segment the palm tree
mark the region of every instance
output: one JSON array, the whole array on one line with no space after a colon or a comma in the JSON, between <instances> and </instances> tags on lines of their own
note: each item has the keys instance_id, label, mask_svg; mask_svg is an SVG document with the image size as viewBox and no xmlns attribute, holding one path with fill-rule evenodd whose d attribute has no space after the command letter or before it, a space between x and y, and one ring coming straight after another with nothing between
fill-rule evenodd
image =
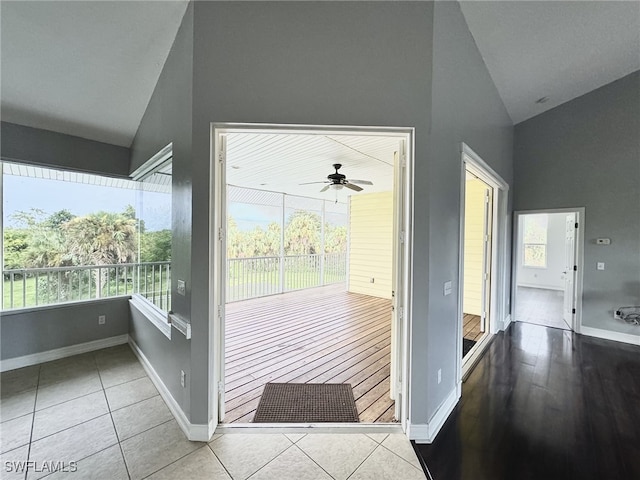
<instances>
[{"instance_id":1,"label":"palm tree","mask_svg":"<svg viewBox=\"0 0 640 480\"><path fill-rule=\"evenodd\" d=\"M97 212L81 217L77 217L64 224L64 229L67 235L67 245L68 253L76 265L109 265L121 263L135 263L137 251L137 240L136 219L121 213ZM105 274L102 269L96 269L94 273L97 292L99 297Z\"/></svg>"}]
</instances>

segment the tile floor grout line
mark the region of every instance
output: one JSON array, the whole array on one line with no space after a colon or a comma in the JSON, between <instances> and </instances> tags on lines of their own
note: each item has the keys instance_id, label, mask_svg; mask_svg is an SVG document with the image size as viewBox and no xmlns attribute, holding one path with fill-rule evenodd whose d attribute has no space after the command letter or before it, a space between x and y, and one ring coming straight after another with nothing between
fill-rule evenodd
<instances>
[{"instance_id":1,"label":"tile floor grout line","mask_svg":"<svg viewBox=\"0 0 640 480\"><path fill-rule=\"evenodd\" d=\"M392 450L385 446L381 444L379 445L384 448L391 453L405 462L414 468L417 469L413 464ZM420 469L419 469L417 470L422 470Z\"/></svg>"},{"instance_id":2,"label":"tile floor grout line","mask_svg":"<svg viewBox=\"0 0 640 480\"><path fill-rule=\"evenodd\" d=\"M362 465L371 457L376 450L382 446L383 445L379 444L361 461L356 467L353 471L345 480L349 480Z\"/></svg>"},{"instance_id":3,"label":"tile floor grout line","mask_svg":"<svg viewBox=\"0 0 640 480\"><path fill-rule=\"evenodd\" d=\"M332 475L317 462L311 457L310 457L304 449L298 446L294 442L294 446L295 446L306 456L315 464L328 475L331 479L336 480L334 476Z\"/></svg>"},{"instance_id":4,"label":"tile floor grout line","mask_svg":"<svg viewBox=\"0 0 640 480\"><path fill-rule=\"evenodd\" d=\"M145 433L153 429L175 420L174 418L171 418L151 427L145 429L129 437L119 440L119 443L125 442L143 433Z\"/></svg>"},{"instance_id":5,"label":"tile floor grout line","mask_svg":"<svg viewBox=\"0 0 640 480\"><path fill-rule=\"evenodd\" d=\"M129 467L126 460L122 446L111 410L107 397L102 378L96 357L94 352L93 357L96 368L98 371L99 380L102 387L102 391L106 402L109 416L113 427L117 442L121 455L122 459L128 478L131 479L131 475L129 471Z\"/></svg>"},{"instance_id":6,"label":"tile floor grout line","mask_svg":"<svg viewBox=\"0 0 640 480\"><path fill-rule=\"evenodd\" d=\"M225 471L231 480L235 480L231 474L220 458L218 457L211 447L211 442L207 442L207 446L217 460Z\"/></svg>"},{"instance_id":7,"label":"tile floor grout line","mask_svg":"<svg viewBox=\"0 0 640 480\"><path fill-rule=\"evenodd\" d=\"M288 450L296 446L287 438L291 443L291 445L290 445L272 459L249 476L246 480L250 480L256 474L267 466L273 462ZM235 479L234 479L232 476L232 480L237 480Z\"/></svg>"},{"instance_id":8,"label":"tile floor grout line","mask_svg":"<svg viewBox=\"0 0 640 480\"><path fill-rule=\"evenodd\" d=\"M197 449L187 453L184 455L166 465L161 468L150 473L141 479L142 480L146 479L153 475L170 466L190 455L198 451L207 446L207 444L206 444L201 447Z\"/></svg>"},{"instance_id":9,"label":"tile floor grout line","mask_svg":"<svg viewBox=\"0 0 640 480\"><path fill-rule=\"evenodd\" d=\"M39 387L40 381L41 367L41 363L38 367L38 375L36 383L35 393L33 407L32 417L31 428L28 446L27 453L27 459L26 457L27 464L24 475L24 479L27 480L28 474L28 464L31 454L31 448L33 441L33 433L34 429L36 412L35 408L36 408Z\"/></svg>"},{"instance_id":10,"label":"tile floor grout line","mask_svg":"<svg viewBox=\"0 0 640 480\"><path fill-rule=\"evenodd\" d=\"M140 404L141 403L152 399L156 397L160 397L162 398L160 394L156 392L156 394L152 396L132 403L112 410L110 406L109 407L110 411L112 412L116 412L129 407ZM166 401L165 403L163 398L163 404L164 402L166 406ZM107 398L107 402L108 404L108 400Z\"/></svg>"},{"instance_id":11,"label":"tile floor grout line","mask_svg":"<svg viewBox=\"0 0 640 480\"><path fill-rule=\"evenodd\" d=\"M90 395L95 394L103 390L102 388L91 392L77 396L55 404L53 404L44 408L34 410L36 411L34 412L41 412L51 408L59 406L71 401L73 401Z\"/></svg>"}]
</instances>

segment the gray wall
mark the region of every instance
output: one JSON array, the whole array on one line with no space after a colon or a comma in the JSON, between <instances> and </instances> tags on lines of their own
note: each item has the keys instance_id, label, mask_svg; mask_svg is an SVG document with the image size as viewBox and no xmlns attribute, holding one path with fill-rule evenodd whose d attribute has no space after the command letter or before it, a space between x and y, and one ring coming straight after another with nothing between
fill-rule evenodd
<instances>
[{"instance_id":1,"label":"gray wall","mask_svg":"<svg viewBox=\"0 0 640 480\"><path fill-rule=\"evenodd\" d=\"M88 303L72 304L48 307L41 309L22 312L3 312L0 318L0 356L2 360L46 351L125 334L129 331L128 297L101 300ZM106 315L106 322L103 326L98 324L98 315Z\"/></svg>"},{"instance_id":2,"label":"gray wall","mask_svg":"<svg viewBox=\"0 0 640 480\"><path fill-rule=\"evenodd\" d=\"M415 127L416 179L418 185L426 185L430 101L431 27L433 3L421 2L196 2L195 9L194 76L193 189L192 299L193 357L201 360L193 366L192 378L207 389L209 372L205 361L208 350L208 298L211 291L206 263L209 246L209 160L210 122L248 122L294 124L393 126ZM415 258L416 297L421 298L428 280L426 251L421 251ZM428 241L426 217L415 223L415 243L425 249ZM193 418L204 422L207 413L205 392L198 392L198 403L193 402ZM418 211L425 210L426 190L420 187L417 191ZM417 308L415 321L423 324L427 321L425 308ZM416 409L424 409L423 398L416 401ZM416 345L424 345L425 338L419 338Z\"/></svg>"},{"instance_id":3,"label":"gray wall","mask_svg":"<svg viewBox=\"0 0 640 480\"><path fill-rule=\"evenodd\" d=\"M460 226L461 162L460 143L465 142L508 183L512 183L513 126L468 28L457 2L436 2L434 9L432 102L432 128L429 157L429 175L425 190L429 192L429 206L417 205L416 223L429 222L428 259L429 273L427 286L429 302L427 313L429 321L426 327L420 322L425 313L423 304L414 313L414 322L419 324L420 331L414 331L414 369L419 369L413 379L413 410L417 411L420 405L428 405L427 411L414 421L427 421L455 386L456 376L457 309L459 281L458 276ZM443 296L443 283L449 280L453 281L453 295ZM438 385L436 371L442 368L442 382Z\"/></svg>"},{"instance_id":4,"label":"gray wall","mask_svg":"<svg viewBox=\"0 0 640 480\"><path fill-rule=\"evenodd\" d=\"M169 143L173 141L172 216L172 310L186 318L190 318L191 306L191 234L192 224L191 201L191 186L193 171L191 147L193 31L193 6L188 6L174 42L132 145L131 172L136 169ZM191 410L191 391L197 382L191 381L191 354L190 343L175 329L170 341L150 322L139 315L132 315L131 335L188 417ZM186 280L186 296L177 295L176 288L178 279ZM182 369L187 375L188 389L180 386L180 373ZM206 266L205 256L195 260L196 265ZM192 361L207 364L206 355ZM207 423L202 418L200 422L192 419L193 423Z\"/></svg>"},{"instance_id":5,"label":"gray wall","mask_svg":"<svg viewBox=\"0 0 640 480\"><path fill-rule=\"evenodd\" d=\"M130 152L128 148L95 141L50 131L18 125L6 122L0 122L0 156L4 160L41 165L115 176L128 176Z\"/></svg>"},{"instance_id":6,"label":"gray wall","mask_svg":"<svg viewBox=\"0 0 640 480\"><path fill-rule=\"evenodd\" d=\"M615 306L640 305L640 71L621 79L517 125L515 131L515 210L524 210L575 207L585 207L585 227L583 325L618 332L640 335L640 327L632 327L612 318ZM599 237L611 237L611 246L597 246L594 240ZM605 262L606 270L596 270L596 262Z\"/></svg>"}]
</instances>

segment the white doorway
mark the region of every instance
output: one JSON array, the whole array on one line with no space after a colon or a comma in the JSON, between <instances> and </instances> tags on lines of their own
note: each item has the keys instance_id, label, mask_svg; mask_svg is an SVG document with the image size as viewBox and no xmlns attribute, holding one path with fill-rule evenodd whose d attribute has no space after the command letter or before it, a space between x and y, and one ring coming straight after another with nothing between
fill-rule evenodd
<instances>
[{"instance_id":1,"label":"white doorway","mask_svg":"<svg viewBox=\"0 0 640 480\"><path fill-rule=\"evenodd\" d=\"M583 209L578 209L517 212L515 216L514 253L513 315L515 321L572 331L578 330L581 307L581 286L582 270L580 250L583 227Z\"/></svg>"},{"instance_id":2,"label":"white doorway","mask_svg":"<svg viewBox=\"0 0 640 480\"><path fill-rule=\"evenodd\" d=\"M509 185L467 145L462 144L460 240L460 258L459 273L460 283L458 303L458 334L459 384L468 375L495 333L508 325L507 262L507 206Z\"/></svg>"},{"instance_id":3,"label":"white doorway","mask_svg":"<svg viewBox=\"0 0 640 480\"><path fill-rule=\"evenodd\" d=\"M344 127L309 127L225 124L212 126L212 246L211 284L215 286L210 307L210 317L213 349L210 353L211 366L215 379L211 397L211 409L217 421L222 422L225 417L225 333L227 329L227 310L230 292L237 296L238 288L229 289L227 283L230 278L228 245L229 237L229 177L248 179L243 188L253 188L253 194L244 193L242 198L261 199L268 197L275 202L280 202L282 226L278 231L282 238L279 248L283 250L271 260L275 269L293 260L285 253L284 228L288 209L294 209L291 198L299 203L320 201L322 206L317 209L323 217L329 212L327 194L338 204L349 190L360 191L352 186L361 185L375 195L375 186L384 182L364 180L357 168L357 162L350 161L348 154L338 158L335 152L330 162L324 153L293 148L282 152L270 169L266 167L266 146L290 143L295 146L311 146L319 141L331 143L336 149L355 153L369 162L377 160L372 154L368 160L365 146L383 138L395 145L391 158L389 177L392 185L392 205L393 221L389 223L389 236L393 235L393 241L389 243L389 294L391 322L390 339L390 368L389 393L394 402L394 416L405 429L407 410L407 354L410 314L407 308L409 304L410 253L412 197L412 133L411 129ZM270 296L295 290L303 315L307 296L300 286L292 286L282 267L272 282L268 272L270 268L262 261L259 295L265 306ZM331 266L325 256L324 242L326 223L322 220L320 229L323 240L320 250L316 246L310 254L318 268L318 277L321 287ZM251 148L255 148L254 160L247 163L237 162L231 159L232 143L253 142ZM336 174L345 172L351 185L311 185L315 183L326 183L327 173ZM372 277L366 281L376 287L384 279ZM248 173L244 176L235 176L243 169ZM314 301L314 294L308 294L309 303ZM294 281L306 282L309 276ZM355 245L349 245L349 253L355 249ZM349 262L347 269L355 268Z\"/></svg>"}]
</instances>

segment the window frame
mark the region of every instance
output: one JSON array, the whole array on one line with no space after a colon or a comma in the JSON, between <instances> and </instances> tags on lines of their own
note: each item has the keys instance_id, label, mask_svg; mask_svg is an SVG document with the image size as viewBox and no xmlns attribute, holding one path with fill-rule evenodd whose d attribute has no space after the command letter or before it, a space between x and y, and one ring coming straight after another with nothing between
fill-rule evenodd
<instances>
[{"instance_id":1,"label":"window frame","mask_svg":"<svg viewBox=\"0 0 640 480\"><path fill-rule=\"evenodd\" d=\"M167 338L171 339L171 316L173 313L171 309L163 310L143 295L138 292L131 295L130 305L134 307L155 325ZM142 182L147 178L164 168L168 163L173 162L173 144L171 142L130 174L131 181ZM173 288L170 287L170 295ZM137 262L140 263L140 257Z\"/></svg>"},{"instance_id":2,"label":"window frame","mask_svg":"<svg viewBox=\"0 0 640 480\"><path fill-rule=\"evenodd\" d=\"M541 214L532 214L529 216L523 216L522 232L522 247L521 266L525 268L542 269L546 269L548 265L548 260L547 256L548 250L547 248L548 244L548 216L545 215L546 219L545 228L545 242L526 242L525 239L526 226L527 220L530 220L532 216ZM544 250L543 257L544 261L544 265L535 265L527 264L526 259L526 251L528 247L542 247Z\"/></svg>"}]
</instances>

